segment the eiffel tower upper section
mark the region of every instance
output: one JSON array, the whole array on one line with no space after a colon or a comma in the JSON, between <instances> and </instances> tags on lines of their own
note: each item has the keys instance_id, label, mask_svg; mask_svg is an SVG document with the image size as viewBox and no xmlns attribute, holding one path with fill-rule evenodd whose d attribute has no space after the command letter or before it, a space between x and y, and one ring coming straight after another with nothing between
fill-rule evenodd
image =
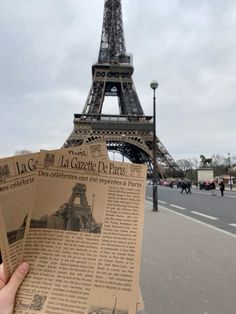
<instances>
[{"instance_id":1,"label":"eiffel tower upper section","mask_svg":"<svg viewBox=\"0 0 236 314\"><path fill-rule=\"evenodd\" d=\"M121 0L106 0L104 8L103 26L98 61L99 62L92 67L93 77L93 84L91 88L90 93L84 108L83 113L101 115L103 102L105 96L118 96L120 114L129 115L144 115L144 113L140 103L132 81L132 76L134 69L131 63L131 59L126 51L123 26L121 4Z\"/></svg>"},{"instance_id":2,"label":"eiffel tower upper section","mask_svg":"<svg viewBox=\"0 0 236 314\"><path fill-rule=\"evenodd\" d=\"M159 172L162 176L168 170L179 171L178 166L158 138L156 138L156 143L153 143L153 125L152 116L145 115L139 100L132 78L134 69L131 61L131 57L126 53L121 5L121 0L105 0L102 31L98 62L92 66L92 84L85 104L81 114L75 114L74 125L74 129L64 145L64 147L72 146L90 142L101 141L106 141L109 150L116 150L133 162L138 163L146 163L150 171L152 171L153 163L153 148L156 144L157 156L157 160ZM108 96L116 96L118 99L119 115L106 115L102 114L104 98Z\"/></svg>"},{"instance_id":3,"label":"eiffel tower upper section","mask_svg":"<svg viewBox=\"0 0 236 314\"><path fill-rule=\"evenodd\" d=\"M103 22L103 26L101 40L99 55L98 62L100 64L124 63L128 63L128 57L126 51L124 35L122 16L121 5L121 0L113 0L111 1L105 1Z\"/></svg>"}]
</instances>

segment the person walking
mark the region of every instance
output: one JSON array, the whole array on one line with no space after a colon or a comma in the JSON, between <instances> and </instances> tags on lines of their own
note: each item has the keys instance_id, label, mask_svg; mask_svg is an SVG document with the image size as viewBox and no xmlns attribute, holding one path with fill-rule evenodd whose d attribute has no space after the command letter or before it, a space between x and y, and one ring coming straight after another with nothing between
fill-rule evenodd
<instances>
[{"instance_id":1,"label":"person walking","mask_svg":"<svg viewBox=\"0 0 236 314\"><path fill-rule=\"evenodd\" d=\"M187 193L191 194L191 185L192 185L190 181L187 181L186 183L186 187Z\"/></svg>"},{"instance_id":2,"label":"person walking","mask_svg":"<svg viewBox=\"0 0 236 314\"><path fill-rule=\"evenodd\" d=\"M183 181L181 185L181 187L182 189L180 193L182 194L184 190L186 193L187 194L188 193L187 188L187 186L185 182Z\"/></svg>"},{"instance_id":3,"label":"person walking","mask_svg":"<svg viewBox=\"0 0 236 314\"><path fill-rule=\"evenodd\" d=\"M212 191L211 195L216 196L217 195L215 190L216 188L215 182L213 181L210 186L210 187L212 190Z\"/></svg>"},{"instance_id":4,"label":"person walking","mask_svg":"<svg viewBox=\"0 0 236 314\"><path fill-rule=\"evenodd\" d=\"M223 180L219 183L221 194L221 196L224 196L225 185L223 181Z\"/></svg>"}]
</instances>

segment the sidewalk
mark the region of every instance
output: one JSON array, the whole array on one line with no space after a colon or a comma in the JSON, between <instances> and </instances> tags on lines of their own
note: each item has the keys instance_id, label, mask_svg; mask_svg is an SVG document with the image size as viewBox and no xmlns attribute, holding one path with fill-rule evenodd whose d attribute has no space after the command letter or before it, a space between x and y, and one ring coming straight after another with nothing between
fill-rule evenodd
<instances>
[{"instance_id":1,"label":"sidewalk","mask_svg":"<svg viewBox=\"0 0 236 314\"><path fill-rule=\"evenodd\" d=\"M140 277L141 288L145 306L145 311L140 313L144 314L236 314L236 236L230 235L209 227L165 209L159 207L159 212L152 212L152 204L147 201L145 212L144 237L143 244L141 278Z\"/></svg>"}]
</instances>

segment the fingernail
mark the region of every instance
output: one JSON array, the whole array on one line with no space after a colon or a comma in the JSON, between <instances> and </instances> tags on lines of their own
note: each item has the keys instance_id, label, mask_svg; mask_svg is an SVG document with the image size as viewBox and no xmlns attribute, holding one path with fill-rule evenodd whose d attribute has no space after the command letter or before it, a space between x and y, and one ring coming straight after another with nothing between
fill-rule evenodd
<instances>
[{"instance_id":1,"label":"fingernail","mask_svg":"<svg viewBox=\"0 0 236 314\"><path fill-rule=\"evenodd\" d=\"M19 270L24 273L26 273L24 274L28 273L29 269L29 264L25 262L23 263L19 266Z\"/></svg>"}]
</instances>

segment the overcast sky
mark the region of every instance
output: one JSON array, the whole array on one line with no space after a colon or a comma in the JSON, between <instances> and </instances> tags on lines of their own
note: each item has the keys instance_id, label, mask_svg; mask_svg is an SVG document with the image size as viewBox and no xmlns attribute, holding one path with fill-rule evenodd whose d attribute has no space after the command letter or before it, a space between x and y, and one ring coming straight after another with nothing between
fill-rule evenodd
<instances>
[{"instance_id":1,"label":"overcast sky","mask_svg":"<svg viewBox=\"0 0 236 314\"><path fill-rule=\"evenodd\" d=\"M122 5L125 36L127 52L133 53L133 63L135 70L133 79L144 113L152 116L152 98L153 94L149 83L154 79L160 83L157 92L157 135L174 159L198 157L202 154L208 156L219 153L226 156L229 151L233 157L236 153L236 42L235 38L236 22L236 0L123 0ZM81 0L0 0L0 101L1 115L0 132L1 136L0 157L12 155L18 150L38 151L40 149L55 149L61 147L73 129L73 113L81 113L92 81L91 66L97 62L102 28L104 0L85 1ZM118 108L113 108L106 102L104 106L104 113L115 112ZM112 107L118 105L113 102Z\"/></svg>"}]
</instances>

